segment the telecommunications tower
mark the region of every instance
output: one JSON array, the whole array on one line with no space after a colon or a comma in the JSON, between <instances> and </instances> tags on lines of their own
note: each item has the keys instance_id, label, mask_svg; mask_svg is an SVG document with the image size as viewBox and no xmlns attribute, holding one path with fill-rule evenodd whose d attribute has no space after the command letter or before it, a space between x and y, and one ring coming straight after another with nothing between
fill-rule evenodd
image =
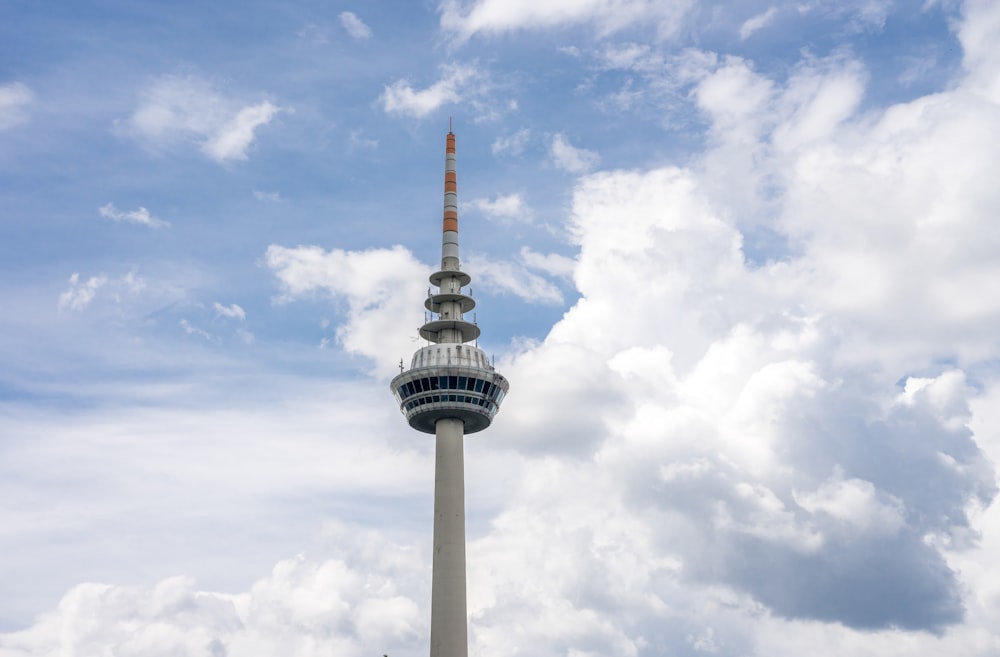
<instances>
[{"instance_id":1,"label":"telecommunications tower","mask_svg":"<svg viewBox=\"0 0 1000 657\"><path fill-rule=\"evenodd\" d=\"M441 269L430 276L430 283L437 288L436 292L428 291L425 307L433 316L419 330L419 335L430 343L413 354L410 369L402 372L391 381L391 389L411 427L436 436L430 657L468 657L466 589L463 435L480 431L489 426L509 388L507 380L493 368L485 353L474 344L480 334L479 326L463 318L476 304L462 289L471 282L471 277L460 269L459 257L455 134L447 133Z\"/></svg>"}]
</instances>

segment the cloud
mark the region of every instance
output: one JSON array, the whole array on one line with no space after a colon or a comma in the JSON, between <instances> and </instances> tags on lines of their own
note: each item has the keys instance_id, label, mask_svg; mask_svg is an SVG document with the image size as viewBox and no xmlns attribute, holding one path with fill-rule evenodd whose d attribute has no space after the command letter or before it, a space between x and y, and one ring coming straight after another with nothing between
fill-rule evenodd
<instances>
[{"instance_id":1,"label":"cloud","mask_svg":"<svg viewBox=\"0 0 1000 657\"><path fill-rule=\"evenodd\" d=\"M182 328L187 335L191 335L199 337L209 341L215 341L217 337L205 330L195 326L186 318L183 318L178 321L178 325Z\"/></svg>"},{"instance_id":2,"label":"cloud","mask_svg":"<svg viewBox=\"0 0 1000 657\"><path fill-rule=\"evenodd\" d=\"M59 295L57 306L60 310L82 311L90 306L98 296L98 292L103 290L100 296L120 307L124 302L136 297L146 289L147 281L134 271L130 271L114 279L103 273L83 280L78 272L74 272L69 279L69 287Z\"/></svg>"},{"instance_id":3,"label":"cloud","mask_svg":"<svg viewBox=\"0 0 1000 657\"><path fill-rule=\"evenodd\" d=\"M333 554L310 558L302 555L277 562L270 574L242 593L232 594L201 590L193 578L181 576L166 578L150 586L126 586L98 583L82 583L65 594L55 610L39 618L30 629L0 636L0 653L11 656L62 653L70 643L77 654L161 655L172 654L219 656L268 653L300 657L319 654L360 657L371 653L371 645L398 655L425 632L424 592L413 572L422 570L422 560L411 548L387 542L384 537L356 530L354 537L340 530Z\"/></svg>"},{"instance_id":4,"label":"cloud","mask_svg":"<svg viewBox=\"0 0 1000 657\"><path fill-rule=\"evenodd\" d=\"M236 304L233 304L226 306L218 302L214 302L213 307L218 317L224 317L232 319L237 319L243 322L246 318L246 314L243 308Z\"/></svg>"},{"instance_id":5,"label":"cloud","mask_svg":"<svg viewBox=\"0 0 1000 657\"><path fill-rule=\"evenodd\" d=\"M508 154L512 156L519 156L523 153L531 135L530 129L523 128L510 135L506 136L497 137L491 147L491 151L495 156L504 154Z\"/></svg>"},{"instance_id":6,"label":"cloud","mask_svg":"<svg viewBox=\"0 0 1000 657\"><path fill-rule=\"evenodd\" d=\"M246 107L239 110L235 117L219 126L202 146L202 150L213 159L217 161L222 161L230 159L247 159L247 151L255 136L254 132L257 128L270 122L273 116L281 109L267 101L255 105Z\"/></svg>"},{"instance_id":7,"label":"cloud","mask_svg":"<svg viewBox=\"0 0 1000 657\"><path fill-rule=\"evenodd\" d=\"M741 26L739 32L740 38L744 40L748 38L754 33L772 23L778 11L777 7L772 6L765 11L754 16L744 22Z\"/></svg>"},{"instance_id":8,"label":"cloud","mask_svg":"<svg viewBox=\"0 0 1000 657\"><path fill-rule=\"evenodd\" d=\"M363 41L372 37L372 31L359 17L352 12L345 11L338 15L342 25L351 37L358 41Z\"/></svg>"},{"instance_id":9,"label":"cloud","mask_svg":"<svg viewBox=\"0 0 1000 657\"><path fill-rule=\"evenodd\" d=\"M476 93L474 86L482 80L482 75L473 66L456 64L442 66L442 78L429 87L416 91L408 80L399 80L385 87L384 92L380 97L385 113L412 116L423 119L443 105L460 101L464 94Z\"/></svg>"},{"instance_id":10,"label":"cloud","mask_svg":"<svg viewBox=\"0 0 1000 657\"><path fill-rule=\"evenodd\" d=\"M595 152L584 149L573 147L562 134L556 134L551 141L550 153L554 163L559 168L572 173L582 173L590 170L598 164L600 158Z\"/></svg>"},{"instance_id":11,"label":"cloud","mask_svg":"<svg viewBox=\"0 0 1000 657\"><path fill-rule=\"evenodd\" d=\"M378 139L369 138L364 136L362 130L352 130L349 135L348 142L351 147L369 150L377 149L379 144Z\"/></svg>"},{"instance_id":12,"label":"cloud","mask_svg":"<svg viewBox=\"0 0 1000 657\"><path fill-rule=\"evenodd\" d=\"M558 254L543 254L535 252L529 246L521 247L520 254L521 259L527 267L545 272L550 275L565 278L571 278L575 267L575 261L571 258L566 257Z\"/></svg>"},{"instance_id":13,"label":"cloud","mask_svg":"<svg viewBox=\"0 0 1000 657\"><path fill-rule=\"evenodd\" d=\"M558 287L545 278L528 270L522 261L497 261L481 255L471 255L465 259L464 267L471 272L475 272L474 279L477 287L482 287L500 294L511 294L529 303L558 305L564 302L562 293Z\"/></svg>"},{"instance_id":14,"label":"cloud","mask_svg":"<svg viewBox=\"0 0 1000 657\"><path fill-rule=\"evenodd\" d=\"M153 228L165 227L170 225L169 222L153 217L147 209L141 206L135 210L123 212L118 210L114 204L110 202L98 209L101 216L117 222L133 223L147 226Z\"/></svg>"},{"instance_id":15,"label":"cloud","mask_svg":"<svg viewBox=\"0 0 1000 657\"><path fill-rule=\"evenodd\" d=\"M267 192L260 190L254 189L253 194L254 198L259 201L280 202L283 200L279 192Z\"/></svg>"},{"instance_id":16,"label":"cloud","mask_svg":"<svg viewBox=\"0 0 1000 657\"><path fill-rule=\"evenodd\" d=\"M27 86L19 82L0 85L0 130L5 130L25 122L30 118L27 112L28 107L33 103L35 96L34 92Z\"/></svg>"},{"instance_id":17,"label":"cloud","mask_svg":"<svg viewBox=\"0 0 1000 657\"><path fill-rule=\"evenodd\" d=\"M67 309L78 311L85 309L93 300L98 290L108 284L108 278L104 275L94 276L81 283L79 273L74 272L69 279L70 287L59 296L58 305L59 309Z\"/></svg>"},{"instance_id":18,"label":"cloud","mask_svg":"<svg viewBox=\"0 0 1000 657\"><path fill-rule=\"evenodd\" d=\"M196 143L204 154L218 162L247 159L247 152L255 137L256 130L269 123L281 109L268 100L250 105L244 105L219 93L208 81L194 76L176 76L168 75L156 79L142 92L140 105L125 124L125 131L154 147L162 147L178 142L190 141Z\"/></svg>"},{"instance_id":19,"label":"cloud","mask_svg":"<svg viewBox=\"0 0 1000 657\"><path fill-rule=\"evenodd\" d=\"M530 223L532 216L530 209L526 206L518 192L506 195L499 195L493 200L482 198L473 199L465 203L465 207L480 211L489 217L502 220L526 223Z\"/></svg>"},{"instance_id":20,"label":"cloud","mask_svg":"<svg viewBox=\"0 0 1000 657\"><path fill-rule=\"evenodd\" d=\"M680 28L683 19L693 4L687 0L668 3L648 2L643 0L551 0L547 2L484 0L461 2L457 0L444 0L441 4L441 26L463 41L480 32L488 34L525 29L533 30L578 24L591 24L599 36L605 36L639 23L654 24L663 38L672 35Z\"/></svg>"},{"instance_id":21,"label":"cloud","mask_svg":"<svg viewBox=\"0 0 1000 657\"><path fill-rule=\"evenodd\" d=\"M318 247L300 247L292 248L270 245L265 256L266 263L281 284L282 294L279 300L288 301L322 292L336 300L344 300L348 303L346 317L336 330L337 340L348 353L366 356L375 362L377 372L388 375L401 358L413 353L413 343L421 322L419 302L426 296L424 281L431 268L416 261L408 251L400 247L362 251L324 250Z\"/></svg>"}]
</instances>

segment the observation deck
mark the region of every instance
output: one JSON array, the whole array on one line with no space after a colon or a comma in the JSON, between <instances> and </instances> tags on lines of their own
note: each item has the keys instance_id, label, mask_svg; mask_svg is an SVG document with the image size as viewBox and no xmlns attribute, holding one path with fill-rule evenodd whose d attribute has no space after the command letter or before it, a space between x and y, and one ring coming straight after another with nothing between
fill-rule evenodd
<instances>
[{"instance_id":1,"label":"observation deck","mask_svg":"<svg viewBox=\"0 0 1000 657\"><path fill-rule=\"evenodd\" d=\"M457 418L463 420L465 433L475 433L488 427L499 410L499 406L509 389L509 382L493 368L484 352L474 346L452 343L423 347L414 354L410 369L396 376L391 383L391 389L411 427L425 433L435 434L435 423L441 418Z\"/></svg>"}]
</instances>

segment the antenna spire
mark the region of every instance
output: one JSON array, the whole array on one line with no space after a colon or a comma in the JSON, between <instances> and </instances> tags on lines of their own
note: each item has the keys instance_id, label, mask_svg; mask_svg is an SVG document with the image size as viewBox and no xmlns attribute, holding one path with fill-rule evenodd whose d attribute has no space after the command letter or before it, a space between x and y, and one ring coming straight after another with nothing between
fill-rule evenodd
<instances>
[{"instance_id":1,"label":"antenna spire","mask_svg":"<svg viewBox=\"0 0 1000 657\"><path fill-rule=\"evenodd\" d=\"M459 270L458 219L456 157L456 142L454 133L449 132L446 138L446 161L444 186L443 230L442 245L442 270Z\"/></svg>"}]
</instances>

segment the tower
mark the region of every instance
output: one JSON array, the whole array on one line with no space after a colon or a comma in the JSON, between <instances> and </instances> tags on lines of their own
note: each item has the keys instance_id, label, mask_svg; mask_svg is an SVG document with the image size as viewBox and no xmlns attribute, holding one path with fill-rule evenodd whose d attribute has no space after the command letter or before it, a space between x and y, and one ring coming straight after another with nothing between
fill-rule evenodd
<instances>
[{"instance_id":1,"label":"tower","mask_svg":"<svg viewBox=\"0 0 1000 657\"><path fill-rule=\"evenodd\" d=\"M429 291L424 307L433 315L419 330L419 335L430 343L413 354L410 369L402 372L391 381L391 389L411 427L436 436L430 657L468 657L466 590L464 482L464 435L480 431L489 426L509 388L507 380L493 368L484 352L471 343L481 334L478 325L463 318L476 304L462 289L471 282L471 277L460 269L459 255L455 135L449 130L446 140L446 156L441 269L430 276L430 283L437 288L436 294Z\"/></svg>"}]
</instances>

